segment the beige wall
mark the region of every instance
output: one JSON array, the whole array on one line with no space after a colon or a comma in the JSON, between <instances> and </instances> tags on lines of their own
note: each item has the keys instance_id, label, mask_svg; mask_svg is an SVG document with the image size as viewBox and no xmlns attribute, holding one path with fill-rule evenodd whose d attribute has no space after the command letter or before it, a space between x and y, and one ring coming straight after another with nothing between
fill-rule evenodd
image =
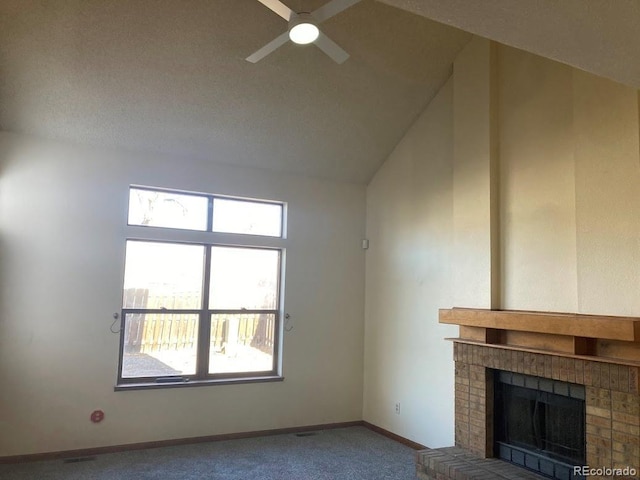
<instances>
[{"instance_id":1,"label":"beige wall","mask_svg":"<svg viewBox=\"0 0 640 480\"><path fill-rule=\"evenodd\" d=\"M629 315L640 315L640 298L637 294L640 283L640 167L637 90L512 48L501 47L499 59L499 140L501 200L502 286L503 308Z\"/></svg>"},{"instance_id":2,"label":"beige wall","mask_svg":"<svg viewBox=\"0 0 640 480\"><path fill-rule=\"evenodd\" d=\"M640 168L639 153L638 91L574 69L573 74L573 111L574 121L577 248L578 304L581 312L640 316L640 213Z\"/></svg>"},{"instance_id":3,"label":"beige wall","mask_svg":"<svg viewBox=\"0 0 640 480\"><path fill-rule=\"evenodd\" d=\"M488 41L475 36L459 54L454 63L453 81L454 85L453 110L454 135L453 140L453 213L454 231L453 284L466 287L453 289L453 304L479 308L491 308L499 304L499 220L497 174L498 162L495 133L497 121L495 103L492 97L492 84L495 80L496 48Z\"/></svg>"},{"instance_id":4,"label":"beige wall","mask_svg":"<svg viewBox=\"0 0 640 480\"><path fill-rule=\"evenodd\" d=\"M367 231L372 247L367 254L364 419L429 446L451 444L453 435L450 350L443 338L453 333L437 324L437 309L453 306L575 312L640 316L640 135L639 91L525 52L474 38L455 59L453 78L427 108L377 174L367 189ZM394 402L408 399L422 407L393 414Z\"/></svg>"},{"instance_id":5,"label":"beige wall","mask_svg":"<svg viewBox=\"0 0 640 480\"><path fill-rule=\"evenodd\" d=\"M451 258L453 235L453 179L452 175L453 137L452 95L453 83L449 80L406 135L370 184L367 191L367 236L370 242L366 266L365 388L363 416L365 420L421 443L447 445L453 441L451 425L453 421L453 370L451 345L441 339L455 334L455 328L437 324L437 308L451 303ZM400 415L395 414L395 402L401 403Z\"/></svg>"},{"instance_id":6,"label":"beige wall","mask_svg":"<svg viewBox=\"0 0 640 480\"><path fill-rule=\"evenodd\" d=\"M260 171L128 154L122 152L83 148L4 133L0 134L0 219L2 271L0 286L0 456L327 423L361 420L362 396L364 288L364 253L361 247L365 216L365 187ZM284 382L140 391L115 392L119 335L109 332L113 313L120 310L122 289L128 189L130 183L288 201L288 225L285 308L291 314L293 330L285 334L283 356ZM106 412L105 420L97 426L89 422L89 413L98 407Z\"/></svg>"},{"instance_id":7,"label":"beige wall","mask_svg":"<svg viewBox=\"0 0 640 480\"><path fill-rule=\"evenodd\" d=\"M504 47L499 50L499 140L501 200L502 264L503 268L502 307L512 309L562 311L577 311L577 299L575 192L572 116L572 71L570 67L510 48Z\"/></svg>"}]
</instances>

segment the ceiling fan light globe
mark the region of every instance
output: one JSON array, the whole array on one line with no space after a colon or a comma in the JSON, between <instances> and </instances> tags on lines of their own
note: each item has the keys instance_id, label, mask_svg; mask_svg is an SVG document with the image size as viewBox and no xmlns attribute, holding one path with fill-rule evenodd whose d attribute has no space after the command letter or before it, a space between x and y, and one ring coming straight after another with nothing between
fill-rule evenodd
<instances>
[{"instance_id":1,"label":"ceiling fan light globe","mask_svg":"<svg viewBox=\"0 0 640 480\"><path fill-rule=\"evenodd\" d=\"M295 25L289 30L289 36L292 42L303 45L308 44L314 42L318 38L319 34L319 30L317 26L312 23L303 22Z\"/></svg>"}]
</instances>

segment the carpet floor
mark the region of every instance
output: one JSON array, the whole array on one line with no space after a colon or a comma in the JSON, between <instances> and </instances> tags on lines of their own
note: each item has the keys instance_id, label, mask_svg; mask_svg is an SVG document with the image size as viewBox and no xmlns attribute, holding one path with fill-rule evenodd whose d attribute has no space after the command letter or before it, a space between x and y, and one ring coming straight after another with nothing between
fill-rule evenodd
<instances>
[{"instance_id":1,"label":"carpet floor","mask_svg":"<svg viewBox=\"0 0 640 480\"><path fill-rule=\"evenodd\" d=\"M93 460L68 463L62 460L5 465L0 465L0 480L146 480L150 479L185 480L207 479L226 480L410 480L416 479L415 466L415 451L364 427L351 427L301 434L289 434L133 451L95 456Z\"/></svg>"}]
</instances>

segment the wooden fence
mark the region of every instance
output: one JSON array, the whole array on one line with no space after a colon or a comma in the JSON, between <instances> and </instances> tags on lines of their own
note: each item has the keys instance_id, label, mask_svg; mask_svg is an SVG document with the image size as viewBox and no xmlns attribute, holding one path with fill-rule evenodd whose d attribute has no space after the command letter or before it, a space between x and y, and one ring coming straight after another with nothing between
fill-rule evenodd
<instances>
[{"instance_id":1,"label":"wooden fence","mask_svg":"<svg viewBox=\"0 0 640 480\"><path fill-rule=\"evenodd\" d=\"M191 349L196 348L199 314L165 313L154 313L152 314L130 314L126 317L124 347L126 353L147 353L157 351ZM275 326L275 314L244 313L242 314L213 314L211 320L211 342L210 347L212 352L224 352L232 345L241 345L256 348L266 353L273 353ZM173 295L149 295L148 289L125 289L125 308L165 308L169 309L182 308L198 308L200 301L199 292L186 292Z\"/></svg>"}]
</instances>

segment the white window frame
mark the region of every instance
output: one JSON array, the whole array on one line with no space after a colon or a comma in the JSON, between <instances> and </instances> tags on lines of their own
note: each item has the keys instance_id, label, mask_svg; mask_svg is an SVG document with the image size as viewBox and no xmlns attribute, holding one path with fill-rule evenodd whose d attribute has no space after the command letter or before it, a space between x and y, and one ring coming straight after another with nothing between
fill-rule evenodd
<instances>
[{"instance_id":1,"label":"white window frame","mask_svg":"<svg viewBox=\"0 0 640 480\"><path fill-rule=\"evenodd\" d=\"M116 390L155 388L275 381L283 380L281 369L282 365L281 355L282 351L284 307L283 297L286 245L286 204L282 202L192 192L170 189L131 185L129 190L138 189L183 195L193 195L208 198L207 231L193 230L145 225L132 225L127 222L127 235L124 242L155 242L165 244L183 244L203 246L205 252L203 281L200 307L195 309L159 309L137 308L122 308L120 319L120 341ZM196 372L190 375L123 377L123 363L125 351L125 332L127 315L144 314L193 314L199 316L198 329ZM209 309L209 285L211 269L211 251L212 247L235 247L277 251L279 260L278 284L276 297L277 301L274 309ZM210 337L211 319L214 314L264 314L273 315L273 357L272 368L266 371L215 373L209 373ZM282 209L281 232L279 237L239 233L215 232L211 231L215 198L280 205Z\"/></svg>"}]
</instances>

